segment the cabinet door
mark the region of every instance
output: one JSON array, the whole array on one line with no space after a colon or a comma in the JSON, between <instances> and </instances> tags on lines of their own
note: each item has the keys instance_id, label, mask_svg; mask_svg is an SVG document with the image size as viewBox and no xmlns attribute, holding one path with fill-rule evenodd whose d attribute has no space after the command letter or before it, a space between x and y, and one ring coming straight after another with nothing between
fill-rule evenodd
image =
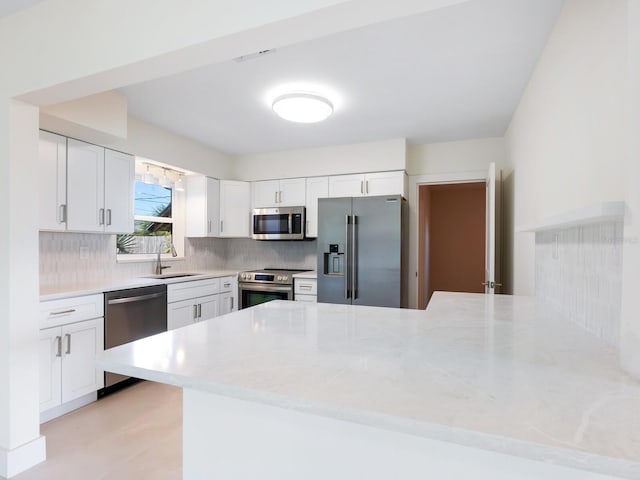
<instances>
[{"instance_id":1,"label":"cabinet door","mask_svg":"<svg viewBox=\"0 0 640 480\"><path fill-rule=\"evenodd\" d=\"M279 205L278 201L279 191L280 191L279 180L269 180L265 181L260 181L252 182L252 204L254 208L258 208L275 207Z\"/></svg>"},{"instance_id":2,"label":"cabinet door","mask_svg":"<svg viewBox=\"0 0 640 480\"><path fill-rule=\"evenodd\" d=\"M134 193L135 163L134 156L111 150L105 149L105 198L104 202L105 214L105 232L112 233L134 233Z\"/></svg>"},{"instance_id":3,"label":"cabinet door","mask_svg":"<svg viewBox=\"0 0 640 480\"><path fill-rule=\"evenodd\" d=\"M168 330L171 330L183 327L194 323L196 316L196 300L192 299L184 300L167 304L167 324Z\"/></svg>"},{"instance_id":4,"label":"cabinet door","mask_svg":"<svg viewBox=\"0 0 640 480\"><path fill-rule=\"evenodd\" d=\"M207 232L206 236L219 236L220 208L220 184L219 180L207 177L206 184L207 184L206 193L207 198L206 202L207 206Z\"/></svg>"},{"instance_id":5,"label":"cabinet door","mask_svg":"<svg viewBox=\"0 0 640 480\"><path fill-rule=\"evenodd\" d=\"M40 411L44 411L57 406L61 404L61 362L62 358L61 333L61 327L45 329L40 331L39 354L40 388Z\"/></svg>"},{"instance_id":6,"label":"cabinet door","mask_svg":"<svg viewBox=\"0 0 640 480\"><path fill-rule=\"evenodd\" d=\"M199 297L196 301L198 305L198 310L199 316L196 321L202 321L210 319L215 317L219 315L219 301L220 297L217 293L216 295L210 295L203 297Z\"/></svg>"},{"instance_id":7,"label":"cabinet door","mask_svg":"<svg viewBox=\"0 0 640 480\"><path fill-rule=\"evenodd\" d=\"M37 174L39 178L39 186L38 190L39 200L39 229L44 230L65 230L66 226L65 218L66 214L66 138L52 133L41 131L39 141L39 166Z\"/></svg>"},{"instance_id":8,"label":"cabinet door","mask_svg":"<svg viewBox=\"0 0 640 480\"><path fill-rule=\"evenodd\" d=\"M364 195L364 175L360 174L356 174L352 175L341 175L329 177L329 197L359 197Z\"/></svg>"},{"instance_id":9,"label":"cabinet door","mask_svg":"<svg viewBox=\"0 0 640 480\"><path fill-rule=\"evenodd\" d=\"M250 210L251 194L250 183L239 181L220 180L220 237L250 237Z\"/></svg>"},{"instance_id":10,"label":"cabinet door","mask_svg":"<svg viewBox=\"0 0 640 480\"><path fill-rule=\"evenodd\" d=\"M104 148L68 138L67 148L67 230L90 232L103 232L105 220L104 201Z\"/></svg>"},{"instance_id":11,"label":"cabinet door","mask_svg":"<svg viewBox=\"0 0 640 480\"><path fill-rule=\"evenodd\" d=\"M293 178L291 179L281 179L279 182L278 206L300 206L305 205L306 197L306 178Z\"/></svg>"},{"instance_id":12,"label":"cabinet door","mask_svg":"<svg viewBox=\"0 0 640 480\"><path fill-rule=\"evenodd\" d=\"M62 403L70 401L79 397L98 390L104 386L103 377L103 371L96 368L96 355L103 351L104 344L103 329L104 323L103 319L94 319L73 324L62 326L62 352L63 356L62 367Z\"/></svg>"},{"instance_id":13,"label":"cabinet door","mask_svg":"<svg viewBox=\"0 0 640 480\"><path fill-rule=\"evenodd\" d=\"M328 177L315 177L306 179L306 219L307 223L306 228L306 236L315 238L318 234L317 224L318 222L318 199L328 197Z\"/></svg>"},{"instance_id":14,"label":"cabinet door","mask_svg":"<svg viewBox=\"0 0 640 480\"><path fill-rule=\"evenodd\" d=\"M394 171L388 172L370 173L365 175L365 193L370 196L383 195L401 195L406 198L407 194L406 190L406 176L404 171Z\"/></svg>"},{"instance_id":15,"label":"cabinet door","mask_svg":"<svg viewBox=\"0 0 640 480\"><path fill-rule=\"evenodd\" d=\"M219 295L220 300L219 311L220 315L226 314L236 310L236 304L234 296L232 292L225 292Z\"/></svg>"}]
</instances>

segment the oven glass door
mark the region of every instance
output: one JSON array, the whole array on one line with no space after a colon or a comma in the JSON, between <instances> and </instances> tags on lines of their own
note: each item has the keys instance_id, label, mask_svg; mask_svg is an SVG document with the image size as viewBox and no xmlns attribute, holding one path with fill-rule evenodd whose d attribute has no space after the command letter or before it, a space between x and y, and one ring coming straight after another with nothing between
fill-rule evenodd
<instances>
[{"instance_id":1,"label":"oven glass door","mask_svg":"<svg viewBox=\"0 0 640 480\"><path fill-rule=\"evenodd\" d=\"M286 286L277 286L246 283L240 285L241 308L246 308L274 300L292 300L293 296L292 287Z\"/></svg>"},{"instance_id":2,"label":"oven glass door","mask_svg":"<svg viewBox=\"0 0 640 480\"><path fill-rule=\"evenodd\" d=\"M281 214L261 214L253 216L253 233L258 235L289 234L289 221L290 215L286 212Z\"/></svg>"}]
</instances>

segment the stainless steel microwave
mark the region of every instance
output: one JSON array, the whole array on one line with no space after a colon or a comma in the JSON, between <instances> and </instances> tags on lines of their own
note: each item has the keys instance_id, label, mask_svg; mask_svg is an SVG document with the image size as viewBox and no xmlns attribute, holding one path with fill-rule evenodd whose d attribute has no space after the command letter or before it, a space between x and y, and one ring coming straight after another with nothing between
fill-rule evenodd
<instances>
[{"instance_id":1,"label":"stainless steel microwave","mask_svg":"<svg viewBox=\"0 0 640 480\"><path fill-rule=\"evenodd\" d=\"M251 227L252 225L252 238L258 240L303 240L305 237L305 227L306 223L305 212L305 207L276 207L274 208L265 208L253 209Z\"/></svg>"}]
</instances>

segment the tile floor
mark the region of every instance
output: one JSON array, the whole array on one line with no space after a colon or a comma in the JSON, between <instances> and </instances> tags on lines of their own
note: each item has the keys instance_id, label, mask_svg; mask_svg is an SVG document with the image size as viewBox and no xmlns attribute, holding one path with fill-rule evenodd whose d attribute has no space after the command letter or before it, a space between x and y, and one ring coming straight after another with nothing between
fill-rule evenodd
<instances>
[{"instance_id":1,"label":"tile floor","mask_svg":"<svg viewBox=\"0 0 640 480\"><path fill-rule=\"evenodd\" d=\"M13 478L12 480L89 480L134 479L175 480L181 478L182 458L182 393L180 388L149 382L141 382L81 409L41 425L41 433L46 436L47 448L47 461Z\"/></svg>"}]
</instances>

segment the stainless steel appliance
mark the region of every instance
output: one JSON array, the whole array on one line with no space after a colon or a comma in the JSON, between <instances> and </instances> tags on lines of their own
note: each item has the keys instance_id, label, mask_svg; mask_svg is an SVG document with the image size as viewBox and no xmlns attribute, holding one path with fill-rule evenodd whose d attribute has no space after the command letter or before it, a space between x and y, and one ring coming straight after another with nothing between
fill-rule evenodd
<instances>
[{"instance_id":1,"label":"stainless steel appliance","mask_svg":"<svg viewBox=\"0 0 640 480\"><path fill-rule=\"evenodd\" d=\"M131 342L167 330L167 300L166 285L150 286L109 292L105 293L104 300L105 304L104 345L105 349ZM122 375L105 372L105 388L98 393L101 396L136 380Z\"/></svg>"},{"instance_id":2,"label":"stainless steel appliance","mask_svg":"<svg viewBox=\"0 0 640 480\"><path fill-rule=\"evenodd\" d=\"M305 227L306 223L305 214L305 207L279 207L275 208L265 208L253 209L252 214L252 238L258 240L303 240L305 237Z\"/></svg>"},{"instance_id":3,"label":"stainless steel appliance","mask_svg":"<svg viewBox=\"0 0 640 480\"><path fill-rule=\"evenodd\" d=\"M263 270L251 271L240 273L238 283L240 308L246 308L273 300L293 300L293 274L307 270L278 269L268 268Z\"/></svg>"},{"instance_id":4,"label":"stainless steel appliance","mask_svg":"<svg viewBox=\"0 0 640 480\"><path fill-rule=\"evenodd\" d=\"M406 271L408 256L407 240L408 212L407 201L398 195L360 198L321 198L318 202L317 302L394 307L407 307Z\"/></svg>"}]
</instances>

